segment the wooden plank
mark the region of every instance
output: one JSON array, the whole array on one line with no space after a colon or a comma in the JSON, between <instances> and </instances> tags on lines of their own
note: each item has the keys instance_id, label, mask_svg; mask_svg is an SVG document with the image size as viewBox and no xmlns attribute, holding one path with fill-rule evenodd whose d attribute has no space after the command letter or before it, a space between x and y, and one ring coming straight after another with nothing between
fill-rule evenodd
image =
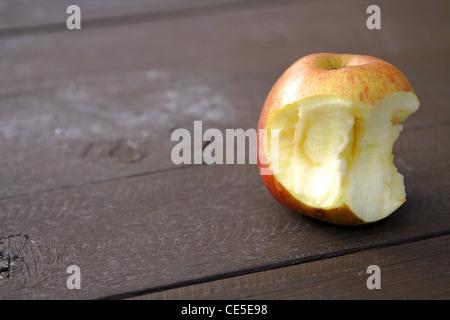
<instances>
[{"instance_id":1,"label":"wooden plank","mask_svg":"<svg viewBox=\"0 0 450 320\"><path fill-rule=\"evenodd\" d=\"M162 16L169 12L173 15L189 12L196 10L202 11L206 9L221 8L226 9L230 7L239 6L243 4L257 2L253 0L222 0L213 2L206 0L193 0L187 1L167 0L163 1L155 0L132 0L128 1L112 0L107 1L97 0L80 0L75 3L80 6L83 21L90 22L96 20L116 19L121 22L125 16L131 19L140 20L143 18L153 18L157 16ZM59 24L63 28L65 28L66 20L70 15L65 12L69 6L75 4L72 0L42 0L38 2L31 2L24 0L5 0L1 2L0 11L0 28L1 34L6 34L31 31L42 26L50 26L54 27Z\"/></svg>"},{"instance_id":2,"label":"wooden plank","mask_svg":"<svg viewBox=\"0 0 450 320\"><path fill-rule=\"evenodd\" d=\"M3 254L20 257L7 280L0 282L0 298L96 298L137 294L212 279L320 259L389 244L406 242L450 233L448 186L428 190L429 194L412 185L408 202L389 218L378 223L358 228L344 228L323 223L301 216L282 207L266 191L254 167L246 165L200 166L194 167L44 193L0 201L2 236L19 236L18 245L4 245ZM72 264L78 265L82 271L82 290L67 290L65 269ZM23 269L36 270L34 275L20 275Z\"/></svg>"},{"instance_id":3,"label":"wooden plank","mask_svg":"<svg viewBox=\"0 0 450 320\"><path fill-rule=\"evenodd\" d=\"M379 248L307 263L208 282L138 296L133 298L137 300L150 299L154 300L161 299L175 300L180 299L193 299L198 300L207 299L216 300L225 299L229 300L244 299L262 300L267 299L283 300L294 299L403 299L439 299L448 300L450 296L450 235L384 248ZM367 273L367 268L372 265L380 267L380 289L368 289L367 282L373 272Z\"/></svg>"},{"instance_id":4,"label":"wooden plank","mask_svg":"<svg viewBox=\"0 0 450 320\"><path fill-rule=\"evenodd\" d=\"M82 96L94 94L102 89L95 85L81 89L62 88L19 98L3 99L3 107L0 111L0 130L3 134L1 140L0 197L4 198L24 194L107 180L176 168L171 159L171 152L176 143L171 141L171 132L177 128L185 128L193 133L194 120L202 120L204 130L212 127L221 130L224 134L226 128L241 128L245 130L256 126L261 101L256 103L251 100L259 97L262 101L264 94L260 88L253 88L253 80L241 81L237 89L228 77L205 84L189 84L151 88L139 87L139 93L123 90L111 95L101 95L96 102ZM254 104L256 108L247 108Z\"/></svg>"},{"instance_id":5,"label":"wooden plank","mask_svg":"<svg viewBox=\"0 0 450 320\"><path fill-rule=\"evenodd\" d=\"M448 140L448 78L445 72L450 44L446 35L449 24L447 2L437 1L432 5L420 2L383 2L383 30L372 32L364 28L368 2L342 1L275 8L132 25L1 39L0 48L0 176L1 186L0 215L1 265L0 298L94 298L142 293L345 254L372 248L449 234ZM193 120L203 120L206 128L246 128L255 126L265 94L284 68L305 53L324 51L356 51L381 57L400 67L411 78L422 100L422 109L408 121L396 148L396 160L407 184L408 202L384 222L360 228L339 228L301 217L279 206L264 188L253 165L175 167L170 160L170 132L177 127L192 128ZM68 290L66 268L72 264L80 265L82 275L82 290ZM410 25L408 21L423 21L423 25ZM422 62L425 56L433 57L426 63ZM422 16L427 7L432 13Z\"/></svg>"},{"instance_id":6,"label":"wooden plank","mask_svg":"<svg viewBox=\"0 0 450 320\"><path fill-rule=\"evenodd\" d=\"M411 5L415 10L397 10L401 3L383 3L385 29L378 32L365 29L365 4L346 0L341 3L313 4L300 4L241 13L235 12L218 15L107 28L19 37L3 39L0 45L1 62L0 75L0 102L1 198L64 187L114 179L173 167L169 157L172 145L169 141L172 129L179 127L191 129L195 120L204 120L204 128L250 128L256 126L263 101L272 84L287 66L302 55L323 50L367 53L384 58L398 66L410 77L421 99L422 107L405 125L405 130L449 123L450 112L446 105L450 94L447 89L449 80L445 72L450 44L446 35L450 19L435 19L447 15L447 1L434 2L432 6L419 1ZM405 37L404 26L420 18L425 22L408 28L416 37ZM129 150L130 158L113 157L116 148ZM417 45L418 38L422 42L420 51L411 49ZM322 17L328 23L318 24L317 17ZM426 34L432 34L443 41L435 41ZM421 17L426 6L431 14ZM426 64L419 60L432 55ZM434 137L420 137L423 142Z\"/></svg>"}]
</instances>

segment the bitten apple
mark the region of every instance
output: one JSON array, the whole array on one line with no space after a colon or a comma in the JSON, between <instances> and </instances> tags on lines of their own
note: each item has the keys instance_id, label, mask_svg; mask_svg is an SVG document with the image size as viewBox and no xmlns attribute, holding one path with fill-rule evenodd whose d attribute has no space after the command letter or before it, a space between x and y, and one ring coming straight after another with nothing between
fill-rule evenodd
<instances>
[{"instance_id":1,"label":"bitten apple","mask_svg":"<svg viewBox=\"0 0 450 320\"><path fill-rule=\"evenodd\" d=\"M419 101L411 84L402 72L392 65L375 57L347 54L317 53L301 58L285 71L270 92L266 100L259 120L258 129L279 129L278 152L271 151L269 138L258 146L258 167L270 170L273 163L279 167L270 174L261 176L270 193L282 204L303 214L322 220L341 225L358 225L380 220L394 212L406 199L403 177L394 166L392 148L402 129L401 123L419 108Z\"/></svg>"}]
</instances>

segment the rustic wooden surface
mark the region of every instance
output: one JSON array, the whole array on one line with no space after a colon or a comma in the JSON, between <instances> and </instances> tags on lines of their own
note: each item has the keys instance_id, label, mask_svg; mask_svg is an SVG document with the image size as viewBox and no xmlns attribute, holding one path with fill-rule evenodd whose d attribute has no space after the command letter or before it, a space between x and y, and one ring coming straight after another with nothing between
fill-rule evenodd
<instances>
[{"instance_id":1,"label":"rustic wooden surface","mask_svg":"<svg viewBox=\"0 0 450 320\"><path fill-rule=\"evenodd\" d=\"M0 5L0 299L85 299L110 298L157 299L409 299L450 299L449 208L450 59L450 4L447 0L425 1L375 1L381 8L382 30L366 29L366 9L372 1L287 1L226 0L218 1L77 1L81 8L82 30L69 32L66 27L68 1L51 0L36 2L1 0ZM396 166L405 177L408 201L393 215L378 223L356 228L337 227L306 218L280 206L265 190L255 165L174 165L170 160L172 130L182 127L192 131L194 120L203 120L203 128L255 128L264 99L278 76L295 60L312 52L347 52L373 55L393 63L409 77L421 101L421 109L408 120L394 148ZM381 267L381 290L368 290L366 268L373 263ZM74 263L81 269L81 290L68 290L66 268Z\"/></svg>"}]
</instances>

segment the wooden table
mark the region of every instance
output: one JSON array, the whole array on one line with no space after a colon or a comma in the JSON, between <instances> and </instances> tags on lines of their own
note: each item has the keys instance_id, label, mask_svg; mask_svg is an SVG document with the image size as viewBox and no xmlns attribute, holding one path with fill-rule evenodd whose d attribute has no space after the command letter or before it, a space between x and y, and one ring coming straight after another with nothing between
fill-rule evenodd
<instances>
[{"instance_id":1,"label":"wooden table","mask_svg":"<svg viewBox=\"0 0 450 320\"><path fill-rule=\"evenodd\" d=\"M450 2L446 0L420 1L365 1L348 0L260 1L254 0L76 1L81 11L81 30L67 30L69 0L18 1L0 0L0 299L86 299L111 298L162 299L450 299L450 188L449 159L450 105ZM194 121L202 121L203 129L256 128L259 114L268 91L284 70L298 58L314 52L346 52L372 55L393 63L409 77L421 101L421 109L405 122L403 131L394 148L396 166L405 178L408 201L388 219L361 227L339 227L304 217L279 205L264 187L255 164L213 165L190 164L176 165L171 161L172 133L177 127L193 131ZM374 2L381 8L381 29L368 30L366 9ZM367 286L369 265L380 266L381 288L369 290ZM76 283L75 276L80 275L80 289L67 288ZM71 265L79 266L79 272L66 272Z\"/></svg>"}]
</instances>

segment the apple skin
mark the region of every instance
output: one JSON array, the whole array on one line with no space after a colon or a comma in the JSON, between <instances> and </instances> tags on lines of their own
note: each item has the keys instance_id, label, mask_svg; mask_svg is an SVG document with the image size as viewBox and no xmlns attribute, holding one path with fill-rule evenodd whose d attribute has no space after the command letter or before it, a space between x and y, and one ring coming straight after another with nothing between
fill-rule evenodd
<instances>
[{"instance_id":1,"label":"apple skin","mask_svg":"<svg viewBox=\"0 0 450 320\"><path fill-rule=\"evenodd\" d=\"M347 100L365 102L373 106L387 95L394 92L415 92L407 77L398 69L389 63L374 57L362 55L323 53L316 53L301 58L288 68L277 81L266 99L260 118L258 128L265 128L267 122L271 115L286 105L293 103L303 98L318 95L335 95Z\"/></svg>"},{"instance_id":2,"label":"apple skin","mask_svg":"<svg viewBox=\"0 0 450 320\"><path fill-rule=\"evenodd\" d=\"M292 65L282 74L269 93L265 101L258 124L258 130L267 128L268 122L272 115L286 106L307 97L319 95L335 95L347 100L356 101L374 106L382 99L393 92L415 92L410 82L401 71L389 63L374 57L363 55L324 53L316 53L301 58ZM316 219L340 225L359 225L368 223L354 214L345 204L340 207L331 209L321 209L310 207L297 199L277 180L273 174L261 175L264 184L275 199L286 207ZM270 169L266 156L263 151L259 149L260 145L258 142L258 167L261 173L261 168Z\"/></svg>"},{"instance_id":3,"label":"apple skin","mask_svg":"<svg viewBox=\"0 0 450 320\"><path fill-rule=\"evenodd\" d=\"M274 175L261 175L262 180L269 191L276 200L286 207L310 217L327 222L339 225L348 226L353 226L365 224L367 223L355 215L345 204L340 207L331 209L322 209L314 208L303 203L297 199L287 190L286 190L282 184L278 182Z\"/></svg>"}]
</instances>

